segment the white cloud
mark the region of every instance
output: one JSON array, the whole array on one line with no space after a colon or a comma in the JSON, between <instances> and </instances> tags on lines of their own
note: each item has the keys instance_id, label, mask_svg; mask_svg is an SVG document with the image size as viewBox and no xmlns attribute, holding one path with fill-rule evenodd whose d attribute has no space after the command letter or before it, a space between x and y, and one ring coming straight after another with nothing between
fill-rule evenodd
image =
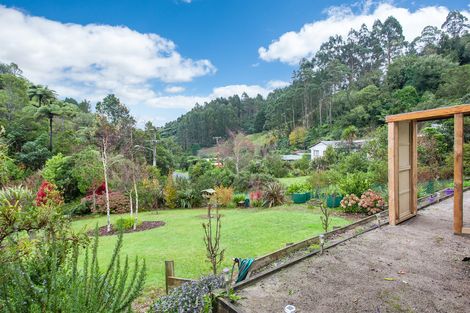
<instances>
[{"instance_id":1,"label":"white cloud","mask_svg":"<svg viewBox=\"0 0 470 313\"><path fill-rule=\"evenodd\" d=\"M296 64L304 57L311 58L319 48L322 43L328 40L329 36L338 34L346 37L351 28L358 29L364 22L370 29L375 20L379 19L383 21L390 16L394 16L402 25L405 38L410 41L420 34L421 30L428 25L436 26L440 27L444 21L449 11L445 6L430 6L421 8L415 11L405 8L397 7L392 4L383 2L375 5L370 1L365 1L359 13L354 13L353 8L348 6L332 7L326 10L327 17L325 19L306 24L298 31L291 31L285 33L271 43L267 48L261 46L258 50L259 56L263 61L279 61L290 64ZM470 12L464 10L462 13L470 18Z\"/></svg>"},{"instance_id":2,"label":"white cloud","mask_svg":"<svg viewBox=\"0 0 470 313\"><path fill-rule=\"evenodd\" d=\"M160 108L176 108L188 110L192 108L196 103L203 104L217 98L224 97L229 97L235 95L241 96L244 93L251 97L256 97L258 94L265 97L276 88L281 88L286 86L290 83L278 80L273 81L269 81L266 86L241 84L231 85L213 88L212 92L207 95L199 96L180 95L166 96L160 96L156 95L153 97L149 97L144 103L151 107Z\"/></svg>"},{"instance_id":3,"label":"white cloud","mask_svg":"<svg viewBox=\"0 0 470 313\"><path fill-rule=\"evenodd\" d=\"M276 89L285 87L289 85L290 83L285 81L279 80L272 80L268 82L267 86L271 89Z\"/></svg>"},{"instance_id":4,"label":"white cloud","mask_svg":"<svg viewBox=\"0 0 470 313\"><path fill-rule=\"evenodd\" d=\"M41 17L30 16L18 10L0 5L0 62L13 62L19 65L25 76L36 83L48 85L62 95L88 99L95 101L110 93L115 93L127 103L132 105L146 101L150 97L159 97L149 84L153 79L165 82L188 82L197 77L214 73L216 69L208 59L194 60L182 56L178 53L175 43L154 33L140 33L123 26L98 25L94 24L83 25L57 22Z\"/></svg>"},{"instance_id":5,"label":"white cloud","mask_svg":"<svg viewBox=\"0 0 470 313\"><path fill-rule=\"evenodd\" d=\"M168 86L165 88L165 92L170 93L180 93L186 90L185 89L185 88L181 86Z\"/></svg>"}]
</instances>

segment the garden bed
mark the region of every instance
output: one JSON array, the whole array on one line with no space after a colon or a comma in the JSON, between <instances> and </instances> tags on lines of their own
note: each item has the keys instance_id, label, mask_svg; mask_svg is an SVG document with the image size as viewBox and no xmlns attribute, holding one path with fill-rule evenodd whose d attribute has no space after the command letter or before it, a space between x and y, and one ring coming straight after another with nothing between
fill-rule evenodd
<instances>
[{"instance_id":1,"label":"garden bed","mask_svg":"<svg viewBox=\"0 0 470 313\"><path fill-rule=\"evenodd\" d=\"M128 233L139 232L156 228L161 227L165 225L165 222L161 221L144 221L137 225L137 226L135 230L133 229L129 229L121 231L124 233ZM116 229L113 229L113 225L111 225L111 229L108 233L106 224L105 226L101 226L98 230L99 236L108 236L115 235L120 233L120 230ZM87 233L90 235L94 235L95 231L94 230Z\"/></svg>"}]
</instances>

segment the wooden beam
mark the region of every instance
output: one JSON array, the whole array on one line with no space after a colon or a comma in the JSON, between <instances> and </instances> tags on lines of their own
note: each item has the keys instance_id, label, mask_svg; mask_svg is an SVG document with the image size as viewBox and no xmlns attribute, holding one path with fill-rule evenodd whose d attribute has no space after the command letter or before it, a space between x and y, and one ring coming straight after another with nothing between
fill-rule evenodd
<instances>
[{"instance_id":1,"label":"wooden beam","mask_svg":"<svg viewBox=\"0 0 470 313\"><path fill-rule=\"evenodd\" d=\"M393 115L387 116L386 121L387 123L403 121L409 121L413 120L420 121L432 120L450 118L457 114L470 115L470 104L462 104L462 105L432 109L428 110L411 112Z\"/></svg>"},{"instance_id":2,"label":"wooden beam","mask_svg":"<svg viewBox=\"0 0 470 313\"><path fill-rule=\"evenodd\" d=\"M175 276L174 267L174 261L170 260L172 261L165 261L165 276L166 290L166 294L168 294L170 289L172 285L171 285L173 281L170 277L174 277Z\"/></svg>"},{"instance_id":3,"label":"wooden beam","mask_svg":"<svg viewBox=\"0 0 470 313\"><path fill-rule=\"evenodd\" d=\"M389 223L395 226L399 216L398 207L398 202L399 198L398 191L398 174L399 170L398 157L398 122L388 123L388 177L389 199Z\"/></svg>"},{"instance_id":4,"label":"wooden beam","mask_svg":"<svg viewBox=\"0 0 470 313\"><path fill-rule=\"evenodd\" d=\"M454 115L454 214L453 229L455 234L461 234L463 226L463 152L464 130L464 117L462 113Z\"/></svg>"},{"instance_id":5,"label":"wooden beam","mask_svg":"<svg viewBox=\"0 0 470 313\"><path fill-rule=\"evenodd\" d=\"M411 177L410 184L411 192L410 196L411 204L411 214L416 215L417 213L417 208L418 194L417 185L418 181L417 176L418 159L417 154L418 156L417 149L417 121L412 121L410 126L411 136L410 150L411 156L410 162L411 164Z\"/></svg>"},{"instance_id":6,"label":"wooden beam","mask_svg":"<svg viewBox=\"0 0 470 313\"><path fill-rule=\"evenodd\" d=\"M466 234L470 235L470 228L466 227L463 227L462 230L462 234Z\"/></svg>"}]
</instances>

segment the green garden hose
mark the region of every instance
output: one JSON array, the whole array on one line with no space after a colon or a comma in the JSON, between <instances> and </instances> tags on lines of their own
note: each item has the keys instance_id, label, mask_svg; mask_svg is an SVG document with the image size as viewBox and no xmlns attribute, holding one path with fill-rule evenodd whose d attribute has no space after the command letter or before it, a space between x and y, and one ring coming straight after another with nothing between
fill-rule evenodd
<instances>
[{"instance_id":1,"label":"green garden hose","mask_svg":"<svg viewBox=\"0 0 470 313\"><path fill-rule=\"evenodd\" d=\"M234 260L234 264L232 268L232 272L233 274L233 269L236 263L237 265L238 263L238 274L237 278L236 283L243 281L246 277L250 268L254 261L254 259L253 258L243 259L239 258L235 258Z\"/></svg>"}]
</instances>

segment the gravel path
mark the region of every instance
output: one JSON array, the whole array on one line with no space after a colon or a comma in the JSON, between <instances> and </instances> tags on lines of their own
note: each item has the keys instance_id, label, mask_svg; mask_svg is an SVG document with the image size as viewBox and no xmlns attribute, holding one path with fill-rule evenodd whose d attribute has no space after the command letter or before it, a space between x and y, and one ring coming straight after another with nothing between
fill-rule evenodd
<instances>
[{"instance_id":1,"label":"gravel path","mask_svg":"<svg viewBox=\"0 0 470 313\"><path fill-rule=\"evenodd\" d=\"M453 312L470 312L470 261L462 261L466 257L470 257L470 236L454 236L452 230L452 217L453 197L440 203L420 211L416 217L395 227L387 226L364 234L329 250L322 256L311 257L295 265L265 278L253 285L240 290L239 294L244 298L237 303L242 312L284 312L285 305L292 304L297 308L296 313L307 312ZM470 226L470 192L465 192L464 225Z\"/></svg>"}]
</instances>

